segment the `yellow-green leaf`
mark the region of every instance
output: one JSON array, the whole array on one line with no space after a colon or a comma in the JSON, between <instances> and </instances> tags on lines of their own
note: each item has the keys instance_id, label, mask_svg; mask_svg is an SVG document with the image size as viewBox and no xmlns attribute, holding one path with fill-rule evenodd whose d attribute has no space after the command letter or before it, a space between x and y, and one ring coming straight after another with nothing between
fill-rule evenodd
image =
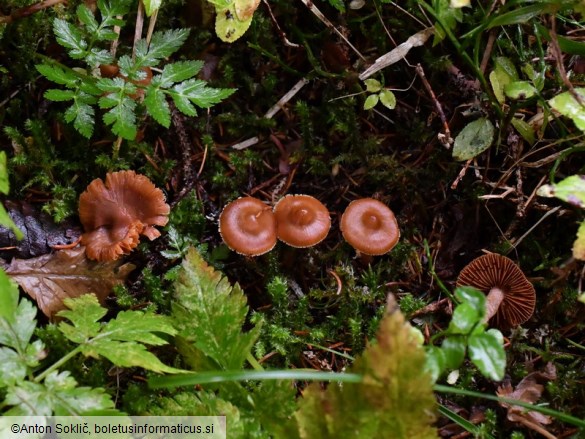
<instances>
[{"instance_id":1,"label":"yellow-green leaf","mask_svg":"<svg viewBox=\"0 0 585 439\"><path fill-rule=\"evenodd\" d=\"M581 260L585 260L585 220L579 227L577 234L577 238L574 243L573 248L573 255L576 259Z\"/></svg>"},{"instance_id":2,"label":"yellow-green leaf","mask_svg":"<svg viewBox=\"0 0 585 439\"><path fill-rule=\"evenodd\" d=\"M234 4L229 7L224 9L218 9L217 11L215 27L217 36L223 41L231 43L240 38L248 29L252 21L252 16L246 20L240 20L237 15Z\"/></svg>"},{"instance_id":3,"label":"yellow-green leaf","mask_svg":"<svg viewBox=\"0 0 585 439\"><path fill-rule=\"evenodd\" d=\"M244 21L248 20L252 18L255 11L259 7L260 0L235 0L235 9L238 20Z\"/></svg>"}]
</instances>

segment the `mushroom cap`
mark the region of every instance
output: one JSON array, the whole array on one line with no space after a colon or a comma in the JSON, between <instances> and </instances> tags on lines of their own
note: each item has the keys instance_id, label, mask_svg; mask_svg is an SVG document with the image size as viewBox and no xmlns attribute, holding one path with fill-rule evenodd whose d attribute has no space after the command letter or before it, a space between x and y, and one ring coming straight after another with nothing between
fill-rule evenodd
<instances>
[{"instance_id":1,"label":"mushroom cap","mask_svg":"<svg viewBox=\"0 0 585 439\"><path fill-rule=\"evenodd\" d=\"M383 203L377 200L370 198L366 198L356 200L350 203L341 217L340 226L341 231L344 238L350 245L360 252L367 255L382 255L390 251L398 242L400 235L397 221L393 212Z\"/></svg>"},{"instance_id":2,"label":"mushroom cap","mask_svg":"<svg viewBox=\"0 0 585 439\"><path fill-rule=\"evenodd\" d=\"M271 208L260 200L252 197L243 197L237 199L225 206L220 215L219 220L219 231L223 240L230 249L240 254L251 256L257 256L265 253L271 250L275 245L277 240L276 235L276 221Z\"/></svg>"},{"instance_id":3,"label":"mushroom cap","mask_svg":"<svg viewBox=\"0 0 585 439\"><path fill-rule=\"evenodd\" d=\"M107 174L105 183L99 178L92 181L79 198L79 218L86 232L82 235L81 243L86 246L86 253L89 258L101 261L116 260L121 254L127 254L138 245L140 235L146 235L151 241L161 235L154 226L163 226L167 224L170 207L166 204L163 192L155 186L146 176L137 174L133 171L121 171Z\"/></svg>"},{"instance_id":4,"label":"mushroom cap","mask_svg":"<svg viewBox=\"0 0 585 439\"><path fill-rule=\"evenodd\" d=\"M302 248L313 246L325 239L331 227L331 221L329 212L325 206L318 200L312 196L304 195L287 195L279 200L274 209L277 225L277 235L280 240L293 247Z\"/></svg>"},{"instance_id":5,"label":"mushroom cap","mask_svg":"<svg viewBox=\"0 0 585 439\"><path fill-rule=\"evenodd\" d=\"M535 290L522 271L510 258L494 253L490 253L479 257L470 262L460 273L456 283L457 286L472 286L488 294L492 288L498 288L504 293L504 297L494 317L496 326L503 327L513 327L522 324L532 316L535 306Z\"/></svg>"}]
</instances>

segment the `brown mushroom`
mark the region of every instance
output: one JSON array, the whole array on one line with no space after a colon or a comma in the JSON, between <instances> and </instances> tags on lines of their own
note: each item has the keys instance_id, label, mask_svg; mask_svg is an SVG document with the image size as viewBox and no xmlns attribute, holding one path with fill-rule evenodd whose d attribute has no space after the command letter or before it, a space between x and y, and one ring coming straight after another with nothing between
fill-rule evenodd
<instances>
[{"instance_id":1,"label":"brown mushroom","mask_svg":"<svg viewBox=\"0 0 585 439\"><path fill-rule=\"evenodd\" d=\"M249 256L257 256L265 253L271 250L275 245L277 240L276 235L276 221L271 208L260 200L252 197L244 197L237 199L225 206L219 217L219 231L224 241L229 248L237 253Z\"/></svg>"},{"instance_id":2,"label":"brown mushroom","mask_svg":"<svg viewBox=\"0 0 585 439\"><path fill-rule=\"evenodd\" d=\"M491 253L476 258L461 271L456 282L457 286L472 286L487 294L486 311L486 321L493 317L497 327L515 327L525 322L532 316L535 306L535 291L533 286L527 279L521 270L513 261L506 257L498 254Z\"/></svg>"},{"instance_id":3,"label":"brown mushroom","mask_svg":"<svg viewBox=\"0 0 585 439\"><path fill-rule=\"evenodd\" d=\"M168 221L169 207L165 202L164 194L146 176L137 174L133 171L122 171L107 174L105 183L99 178L92 181L87 188L81 195L79 201L79 216L85 231L81 239L81 244L86 246L86 253L88 258L100 261L108 261L117 259L121 254L127 254L139 244L139 235L146 235L151 241L161 235L154 226L164 226Z\"/></svg>"},{"instance_id":4,"label":"brown mushroom","mask_svg":"<svg viewBox=\"0 0 585 439\"><path fill-rule=\"evenodd\" d=\"M331 227L331 221L329 213L326 207L318 200L312 196L304 195L287 195L277 202L274 208L274 212L277 224L277 235L280 240L293 247L302 248L313 246L325 239Z\"/></svg>"},{"instance_id":5,"label":"brown mushroom","mask_svg":"<svg viewBox=\"0 0 585 439\"><path fill-rule=\"evenodd\" d=\"M400 235L397 221L392 211L383 203L377 200L370 198L365 198L356 200L350 203L341 217L340 228L343 236L346 241L360 253L373 256L382 255L390 251L398 242Z\"/></svg>"}]
</instances>

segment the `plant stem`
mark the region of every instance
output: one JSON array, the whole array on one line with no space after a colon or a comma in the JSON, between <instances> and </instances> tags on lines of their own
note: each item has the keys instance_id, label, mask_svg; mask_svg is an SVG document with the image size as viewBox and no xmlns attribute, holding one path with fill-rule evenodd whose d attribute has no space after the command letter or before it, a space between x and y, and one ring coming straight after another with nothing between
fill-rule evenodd
<instances>
[{"instance_id":1,"label":"plant stem","mask_svg":"<svg viewBox=\"0 0 585 439\"><path fill-rule=\"evenodd\" d=\"M486 314L484 318L485 322L489 321L497 312L504 298L505 294L500 288L495 287L490 290L487 296L486 301Z\"/></svg>"},{"instance_id":2,"label":"plant stem","mask_svg":"<svg viewBox=\"0 0 585 439\"><path fill-rule=\"evenodd\" d=\"M147 45L149 45L154 31L154 29L157 19L159 9L156 9L150 18L149 23L149 27L148 27L146 39Z\"/></svg>"},{"instance_id":3,"label":"plant stem","mask_svg":"<svg viewBox=\"0 0 585 439\"><path fill-rule=\"evenodd\" d=\"M83 345L79 345L48 368L36 377L34 378L34 382L41 382L49 374L60 367L65 363L75 356L81 352Z\"/></svg>"},{"instance_id":4,"label":"plant stem","mask_svg":"<svg viewBox=\"0 0 585 439\"><path fill-rule=\"evenodd\" d=\"M248 362L253 368L254 370L259 371L263 371L264 369L262 366L256 359L252 354L251 352L248 352L246 358Z\"/></svg>"}]
</instances>

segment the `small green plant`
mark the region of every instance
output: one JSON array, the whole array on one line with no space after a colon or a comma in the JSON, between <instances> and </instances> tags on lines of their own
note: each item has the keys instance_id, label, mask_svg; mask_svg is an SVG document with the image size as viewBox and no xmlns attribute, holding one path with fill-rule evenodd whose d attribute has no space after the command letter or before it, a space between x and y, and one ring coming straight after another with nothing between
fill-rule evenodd
<instances>
[{"instance_id":1,"label":"small green plant","mask_svg":"<svg viewBox=\"0 0 585 439\"><path fill-rule=\"evenodd\" d=\"M435 381L445 370L456 369L464 362L466 352L472 362L484 376L496 381L503 380L506 364L506 357L503 345L503 336L499 330L493 328L486 331L485 314L485 296L482 292L470 287L458 287L455 291L455 297L459 302L454 311L451 322L446 330L434 335L432 341L444 336L440 347L431 345L427 347L427 366Z\"/></svg>"},{"instance_id":2,"label":"small green plant","mask_svg":"<svg viewBox=\"0 0 585 439\"><path fill-rule=\"evenodd\" d=\"M364 82L366 86L366 92L370 93L366 99L363 106L364 110L369 110L375 107L379 102L387 108L393 110L396 106L396 98L393 92L389 89L383 87L381 83L377 80L373 79L366 79Z\"/></svg>"},{"instance_id":3,"label":"small green plant","mask_svg":"<svg viewBox=\"0 0 585 439\"><path fill-rule=\"evenodd\" d=\"M0 151L0 193L7 195L9 192L9 181L7 169L7 157L5 151ZM18 239L22 239L23 235L19 228L16 226L4 208L4 207L0 202L0 225L9 228L15 235Z\"/></svg>"},{"instance_id":4,"label":"small green plant","mask_svg":"<svg viewBox=\"0 0 585 439\"><path fill-rule=\"evenodd\" d=\"M0 270L0 377L0 388L3 392L2 415L23 415L48 416L53 414L68 415L80 415L87 413L108 415L116 413L113 401L103 388L80 387L69 371L60 370L67 362L79 354L95 358L103 357L120 367L141 367L158 372L179 372L179 370L165 365L146 349L146 345L161 345L167 342L156 333L172 335L176 332L167 318L138 311L126 311L119 313L116 318L105 323L100 322L108 310L100 306L95 295L86 295L76 299L69 299L65 301L69 309L58 314L66 320L58 324L58 330L77 346L54 363L49 365L42 363L46 356L46 347L41 340L31 340L36 326L35 316L38 311L31 302L25 299L19 301L18 287L12 284L4 272Z\"/></svg>"},{"instance_id":5,"label":"small green plant","mask_svg":"<svg viewBox=\"0 0 585 439\"><path fill-rule=\"evenodd\" d=\"M53 28L58 43L67 49L69 56L74 60L84 60L85 69L67 67L49 58L43 63L36 66L38 71L49 80L65 87L65 89L50 89L45 92L45 98L56 102L73 101L72 105L65 111L65 120L70 123L85 137L90 138L94 130L96 108L107 110L103 116L103 122L111 127L112 132L124 139L133 140L137 133L137 118L143 110L162 126L169 128L171 120L171 112L168 99L172 100L178 110L189 116L197 116L196 107L209 108L232 94L235 89L217 89L208 87L204 81L194 78L203 66L201 61L181 61L165 64L155 75L152 71L180 48L189 35L188 29L177 29L154 33L149 41L142 39L136 42L133 53L120 56L116 63L113 53L99 46L118 40L118 33L114 30L114 26L123 26L124 22L119 17L128 13L129 4L125 1L109 2L105 0L98 0L97 5L102 21L98 20L84 3L77 7L77 17L82 25L74 25L60 18L54 19Z\"/></svg>"}]
</instances>

